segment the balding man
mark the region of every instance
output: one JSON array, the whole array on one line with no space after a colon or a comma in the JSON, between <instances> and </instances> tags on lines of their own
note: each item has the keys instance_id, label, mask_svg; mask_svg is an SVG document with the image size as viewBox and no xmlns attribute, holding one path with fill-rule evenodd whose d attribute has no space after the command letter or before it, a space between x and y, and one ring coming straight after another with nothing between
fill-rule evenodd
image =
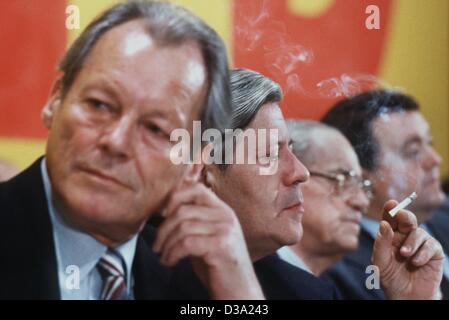
<instances>
[{"instance_id":1,"label":"balding man","mask_svg":"<svg viewBox=\"0 0 449 320\"><path fill-rule=\"evenodd\" d=\"M281 257L292 264L308 271L317 276L340 260L346 253L357 249L360 229L360 220L369 205L370 187L370 182L362 178L362 173L357 156L348 140L336 129L318 122L303 120L288 120L287 122L292 143L292 150L295 155L308 169L310 173L310 178L302 187L304 197L305 214L302 221L303 229L303 237L298 243L290 247L286 246L278 251Z\"/></svg>"},{"instance_id":2,"label":"balding man","mask_svg":"<svg viewBox=\"0 0 449 320\"><path fill-rule=\"evenodd\" d=\"M191 164L176 165L171 161L170 152L173 144L169 136L174 129L181 128L192 134L193 121L201 120L205 128L211 127L223 130L228 123L229 95L228 69L225 46L218 35L200 19L186 10L166 2L156 1L130 1L113 6L91 23L69 49L59 66L63 77L57 81L43 110L42 116L49 133L45 155L17 177L0 185L0 230L1 274L0 299L159 299L169 297L170 268L183 258L190 258L199 277L213 299L263 298L246 247L241 229L233 210L198 181L197 168ZM185 233L157 234L158 241L173 244L155 252L150 242L144 240L142 233L154 235L154 230L144 229L149 218L164 211L167 215L163 225L176 225L185 215L196 216L196 224Z\"/></svg>"}]
</instances>

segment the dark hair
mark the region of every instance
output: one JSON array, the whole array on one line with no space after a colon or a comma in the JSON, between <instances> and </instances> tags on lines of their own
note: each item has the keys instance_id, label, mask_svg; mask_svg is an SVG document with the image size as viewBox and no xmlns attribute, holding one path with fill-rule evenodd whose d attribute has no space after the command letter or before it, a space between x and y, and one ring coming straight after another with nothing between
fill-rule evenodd
<instances>
[{"instance_id":1,"label":"dark hair","mask_svg":"<svg viewBox=\"0 0 449 320\"><path fill-rule=\"evenodd\" d=\"M339 102L328 111L321 121L340 130L347 138L353 146L359 159L362 168L371 171L375 169L378 165L379 145L374 136L372 129L372 122L378 117L387 114L398 112L413 111L417 111L419 107L416 101L411 97L400 92L384 90L372 90L346 99Z\"/></svg>"},{"instance_id":2,"label":"dark hair","mask_svg":"<svg viewBox=\"0 0 449 320\"><path fill-rule=\"evenodd\" d=\"M103 34L115 27L129 21L141 19L146 26L149 33L161 46L177 46L189 41L195 41L201 49L206 66L209 86L206 105L201 115L202 129L215 128L222 130L229 125L230 101L229 75L228 64L225 45L217 33L199 18L186 9L167 2L148 0L133 0L113 6L90 23L69 49L60 63L59 68L63 73L61 87L63 98L68 91L96 43Z\"/></svg>"}]
</instances>

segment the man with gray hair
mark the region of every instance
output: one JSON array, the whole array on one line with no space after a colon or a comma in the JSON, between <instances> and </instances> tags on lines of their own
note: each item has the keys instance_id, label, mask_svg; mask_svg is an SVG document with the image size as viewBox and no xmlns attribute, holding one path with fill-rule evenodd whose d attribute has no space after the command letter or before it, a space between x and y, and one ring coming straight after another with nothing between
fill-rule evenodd
<instances>
[{"instance_id":1,"label":"man with gray hair","mask_svg":"<svg viewBox=\"0 0 449 320\"><path fill-rule=\"evenodd\" d=\"M279 103L282 97L282 93L278 85L268 78L254 71L242 69L236 69L231 72L232 109L233 127L241 129L245 132L272 129L278 132L278 141L253 145L257 155L257 163L218 165L214 164L206 165L203 171L204 183L212 189L215 194L231 206L240 220L251 258L255 264L256 271L265 294L269 298L300 299L329 299L336 298L331 288L313 276L279 259L275 252L281 247L297 243L302 237L302 226L301 221L304 214L304 202L301 187L309 178L309 172L292 152L291 141ZM439 285L442 274L442 250L438 242L429 237L425 239L416 235L425 232L417 228L416 218L412 212L403 209L393 218L388 217L388 210L396 205L396 201L387 201L383 207L384 220L374 246L373 263L377 265L382 273L391 269L395 270L393 276L380 280L390 299L428 299L439 298ZM269 175L261 175L259 169L266 165L265 158L271 158L269 165L276 164L276 170ZM397 247L410 246L413 250L396 254ZM237 139L236 147L246 141ZM359 202L359 210L367 203ZM421 246L425 240L427 245Z\"/></svg>"},{"instance_id":2,"label":"man with gray hair","mask_svg":"<svg viewBox=\"0 0 449 320\"><path fill-rule=\"evenodd\" d=\"M288 120L287 124L292 142L293 153L308 169L310 173L310 179L302 185L305 201L305 214L302 220L303 230L303 236L300 242L289 247L285 246L278 251L279 255L286 261L296 266L304 269L318 276L342 258L345 253L357 249L360 229L360 219L369 204L370 188L370 182L361 178L361 169L356 155L349 141L337 130L320 122L303 120Z\"/></svg>"},{"instance_id":3,"label":"man with gray hair","mask_svg":"<svg viewBox=\"0 0 449 320\"><path fill-rule=\"evenodd\" d=\"M228 69L225 46L218 35L200 19L186 10L166 2L152 1L130 1L112 7L91 23L70 48L60 64L62 78L56 82L42 114L44 124L50 130L45 156L15 178L0 185L0 250L2 257L0 272L3 276L0 288L0 299L160 299L170 297L171 271L165 267L174 265L183 258L189 257L197 274L213 299L263 298L246 247L241 229L233 210L198 181L198 166L172 164L169 156L172 145L169 134L176 128L184 128L191 133L193 120L201 120L204 128L224 129L229 123L229 94ZM165 217L162 227L177 227L189 217L196 220L183 232L157 233L147 225L148 219L161 211ZM141 234L145 234L152 242L145 241ZM154 236L158 245L152 249Z\"/></svg>"}]
</instances>

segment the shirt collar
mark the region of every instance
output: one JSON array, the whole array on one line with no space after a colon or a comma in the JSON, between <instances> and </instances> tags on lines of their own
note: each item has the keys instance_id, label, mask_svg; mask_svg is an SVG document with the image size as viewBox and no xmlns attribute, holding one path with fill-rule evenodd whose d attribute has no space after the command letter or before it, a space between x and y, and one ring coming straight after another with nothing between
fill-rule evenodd
<instances>
[{"instance_id":1,"label":"shirt collar","mask_svg":"<svg viewBox=\"0 0 449 320\"><path fill-rule=\"evenodd\" d=\"M376 220L365 217L367 216L362 216L361 222L360 223L362 228L374 239L375 239L378 231L380 222Z\"/></svg>"},{"instance_id":2,"label":"shirt collar","mask_svg":"<svg viewBox=\"0 0 449 320\"><path fill-rule=\"evenodd\" d=\"M292 249L287 246L285 246L277 250L277 253L280 258L286 262L294 266L304 270L310 273L312 273L308 266L305 263Z\"/></svg>"},{"instance_id":3,"label":"shirt collar","mask_svg":"<svg viewBox=\"0 0 449 320\"><path fill-rule=\"evenodd\" d=\"M79 267L81 279L87 276L95 267L100 258L105 254L108 248L90 235L74 228L66 223L53 205L52 190L51 182L49 178L46 163L45 157L41 163L41 170L43 178L45 192L51 220L53 227L53 232L56 249L59 254L59 267L64 273L67 266L74 265ZM125 262L127 274L131 275L133 258L135 254L137 239L137 234L131 238L131 239L115 248L122 256ZM127 276L128 285L130 285L131 276Z\"/></svg>"}]
</instances>

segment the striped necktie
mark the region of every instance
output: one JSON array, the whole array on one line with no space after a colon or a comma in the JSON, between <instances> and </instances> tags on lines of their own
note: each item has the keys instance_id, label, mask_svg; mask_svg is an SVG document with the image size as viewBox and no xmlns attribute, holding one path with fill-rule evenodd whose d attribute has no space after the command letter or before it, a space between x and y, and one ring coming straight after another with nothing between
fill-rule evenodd
<instances>
[{"instance_id":1,"label":"striped necktie","mask_svg":"<svg viewBox=\"0 0 449 320\"><path fill-rule=\"evenodd\" d=\"M126 288L126 273L124 267L124 263L123 259L119 253L113 249L109 249L101 258L98 263L97 266L98 269L103 281L102 292L101 290L100 300L122 300L127 299Z\"/></svg>"}]
</instances>

